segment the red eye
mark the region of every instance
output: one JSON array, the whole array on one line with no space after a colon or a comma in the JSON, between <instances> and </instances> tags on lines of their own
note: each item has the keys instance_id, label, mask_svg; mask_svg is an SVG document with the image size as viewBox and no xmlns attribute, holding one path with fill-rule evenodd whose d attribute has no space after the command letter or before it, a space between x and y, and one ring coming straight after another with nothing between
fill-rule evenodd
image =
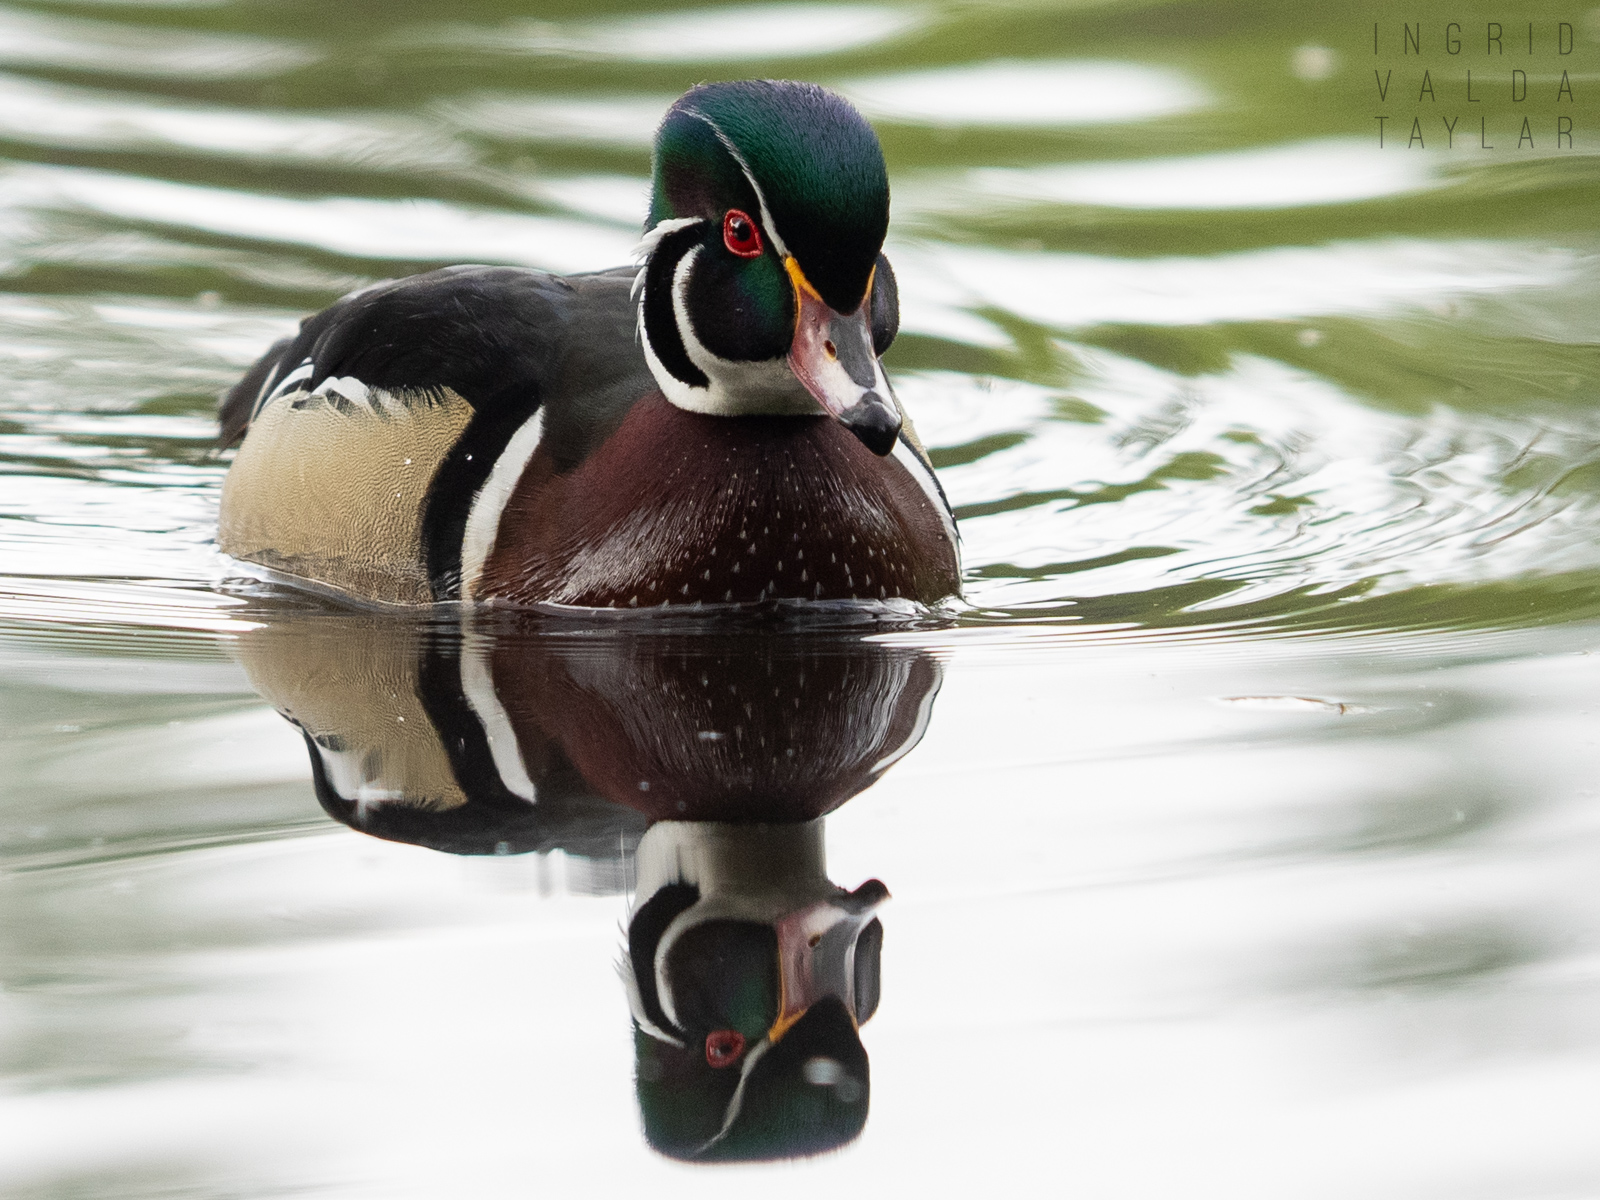
<instances>
[{"instance_id":1,"label":"red eye","mask_svg":"<svg viewBox=\"0 0 1600 1200\"><path fill-rule=\"evenodd\" d=\"M727 211L724 219L723 232L725 245L729 251L738 256L746 258L753 258L760 255L763 248L759 231L749 215L739 209Z\"/></svg>"},{"instance_id":2,"label":"red eye","mask_svg":"<svg viewBox=\"0 0 1600 1200\"><path fill-rule=\"evenodd\" d=\"M714 1068L724 1067L732 1064L738 1059L745 1046L745 1038L739 1032L732 1030L717 1030L706 1035L705 1052L708 1064Z\"/></svg>"}]
</instances>

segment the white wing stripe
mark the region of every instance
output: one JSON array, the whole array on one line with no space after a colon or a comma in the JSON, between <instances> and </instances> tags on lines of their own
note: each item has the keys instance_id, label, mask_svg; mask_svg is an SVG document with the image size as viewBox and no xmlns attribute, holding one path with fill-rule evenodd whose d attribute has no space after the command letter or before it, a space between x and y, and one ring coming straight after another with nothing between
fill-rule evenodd
<instances>
[{"instance_id":1,"label":"white wing stripe","mask_svg":"<svg viewBox=\"0 0 1600 1200\"><path fill-rule=\"evenodd\" d=\"M503 512L518 482L541 442L544 411L542 406L513 434L474 500L466 524L461 555L462 575L460 593L463 600L474 600L484 566L493 547Z\"/></svg>"},{"instance_id":2,"label":"white wing stripe","mask_svg":"<svg viewBox=\"0 0 1600 1200\"><path fill-rule=\"evenodd\" d=\"M514 730L495 690L488 662L489 640L469 630L464 637L461 661L462 687L469 704L483 727L495 767L508 790L530 803L537 803L537 789L528 774Z\"/></svg>"},{"instance_id":3,"label":"white wing stripe","mask_svg":"<svg viewBox=\"0 0 1600 1200\"><path fill-rule=\"evenodd\" d=\"M903 438L897 438L892 455L912 476L922 489L939 515L946 533L956 554L958 571L960 567L960 545L959 534L951 511L930 469L907 443Z\"/></svg>"}]
</instances>

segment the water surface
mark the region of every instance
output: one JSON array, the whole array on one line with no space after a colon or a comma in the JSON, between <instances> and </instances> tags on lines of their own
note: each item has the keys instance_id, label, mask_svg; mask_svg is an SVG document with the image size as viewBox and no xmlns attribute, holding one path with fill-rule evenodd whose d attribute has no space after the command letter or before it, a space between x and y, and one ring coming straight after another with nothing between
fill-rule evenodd
<instances>
[{"instance_id":1,"label":"water surface","mask_svg":"<svg viewBox=\"0 0 1600 1200\"><path fill-rule=\"evenodd\" d=\"M1600 597L1600 29L1587 11L1527 0L1498 16L1425 4L1391 18L1348 6L1301 13L1266 4L578 6L5 2L0 22L0 1189L18 1197L519 1195L573 1188L792 1194L877 1188L1128 1196L1591 1196L1600 1186L1593 1117L1600 1066L1600 930L1594 900ZM626 262L643 216L650 132L671 99L695 81L756 75L817 79L852 96L881 131L895 199L889 248L906 311L888 362L960 515L970 608L952 623L731 632L373 621L247 578L211 544L225 456L213 450L215 395L300 317L363 283L464 260L583 270ZM850 1050L805 1086L866 1117L838 1152L786 1164L693 1168L648 1145L651 1072L618 959L663 856L705 853L740 788L760 790L800 841L775 851L807 904L883 881L881 999ZM720 671L750 692L753 751L691 689ZM391 735L388 716L483 738L469 756ZM641 772L709 805L678 812L621 792ZM1511 30L1502 62L1478 44L1490 19ZM1424 25L1423 55L1402 54L1400 19ZM1466 27L1460 57L1435 44L1451 20ZM546 806L518 809L519 766ZM799 911L742 893L745 915ZM1435 136L1456 113L1488 134ZM1546 133L1570 109L1571 145ZM1425 68L1439 98L1414 101Z\"/></svg>"}]
</instances>

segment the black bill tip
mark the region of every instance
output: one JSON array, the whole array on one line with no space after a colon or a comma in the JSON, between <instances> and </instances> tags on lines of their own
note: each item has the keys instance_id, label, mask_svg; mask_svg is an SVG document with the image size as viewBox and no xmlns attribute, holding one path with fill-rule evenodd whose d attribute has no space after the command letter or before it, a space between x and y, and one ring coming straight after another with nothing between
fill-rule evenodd
<instances>
[{"instance_id":1,"label":"black bill tip","mask_svg":"<svg viewBox=\"0 0 1600 1200\"><path fill-rule=\"evenodd\" d=\"M893 450L903 422L896 408L872 390L862 396L861 400L839 419L870 451L881 457L889 455Z\"/></svg>"}]
</instances>

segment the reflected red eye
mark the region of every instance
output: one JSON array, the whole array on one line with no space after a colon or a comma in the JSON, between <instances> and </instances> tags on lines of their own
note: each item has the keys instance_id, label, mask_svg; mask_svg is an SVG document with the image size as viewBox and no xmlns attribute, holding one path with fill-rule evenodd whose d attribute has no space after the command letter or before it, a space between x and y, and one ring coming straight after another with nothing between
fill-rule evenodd
<instances>
[{"instance_id":1,"label":"reflected red eye","mask_svg":"<svg viewBox=\"0 0 1600 1200\"><path fill-rule=\"evenodd\" d=\"M740 210L727 211L724 219L723 232L725 245L730 252L741 257L752 258L760 255L763 247L758 229L748 214Z\"/></svg>"},{"instance_id":2,"label":"reflected red eye","mask_svg":"<svg viewBox=\"0 0 1600 1200\"><path fill-rule=\"evenodd\" d=\"M705 1052L708 1064L714 1068L723 1067L733 1064L739 1057L745 1046L745 1038L739 1032L732 1030L717 1030L706 1035Z\"/></svg>"}]
</instances>

